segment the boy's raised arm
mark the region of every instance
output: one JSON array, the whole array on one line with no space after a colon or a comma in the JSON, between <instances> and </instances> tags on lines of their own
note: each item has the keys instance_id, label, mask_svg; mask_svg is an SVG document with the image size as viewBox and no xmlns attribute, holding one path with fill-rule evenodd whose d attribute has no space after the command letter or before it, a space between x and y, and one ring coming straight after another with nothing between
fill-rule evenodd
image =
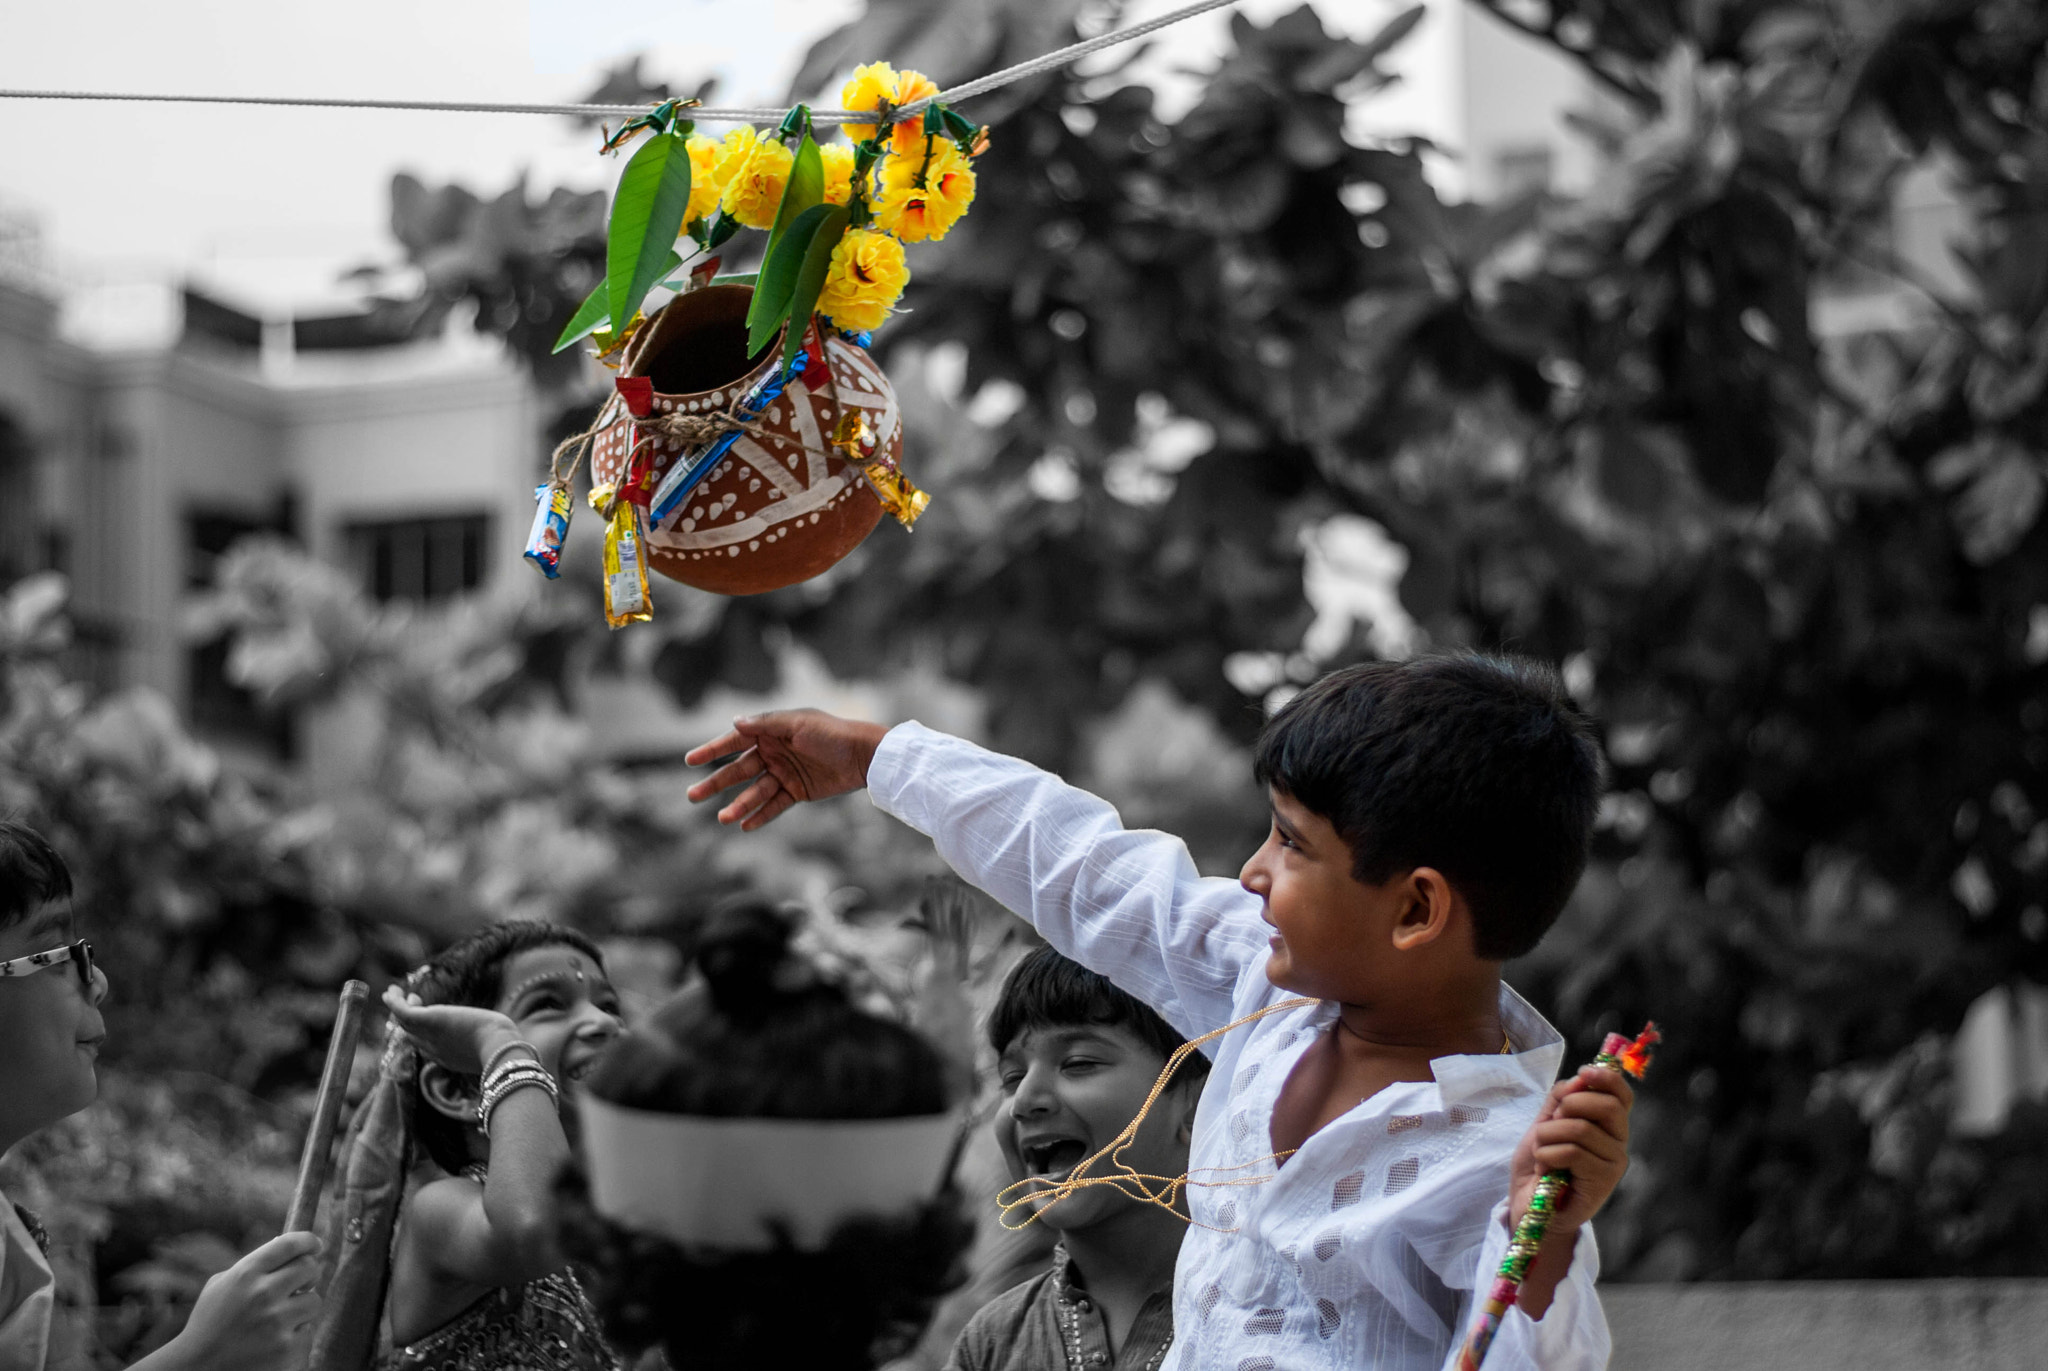
<instances>
[{"instance_id":1,"label":"boy's raised arm","mask_svg":"<svg viewBox=\"0 0 2048 1371\"><path fill-rule=\"evenodd\" d=\"M719 812L720 821L757 829L800 800L822 798L869 786L876 805L929 836L954 870L1031 922L1054 946L1151 1005L1178 1030L1192 1037L1229 1021L1239 976L1266 946L1258 899L1232 881L1202 878L1182 842L1160 832L1126 830L1110 804L1037 768L912 723L888 730L804 709L736 721L733 731L688 753L692 765L740 754L688 792L698 802L742 784L746 787Z\"/></svg>"}]
</instances>

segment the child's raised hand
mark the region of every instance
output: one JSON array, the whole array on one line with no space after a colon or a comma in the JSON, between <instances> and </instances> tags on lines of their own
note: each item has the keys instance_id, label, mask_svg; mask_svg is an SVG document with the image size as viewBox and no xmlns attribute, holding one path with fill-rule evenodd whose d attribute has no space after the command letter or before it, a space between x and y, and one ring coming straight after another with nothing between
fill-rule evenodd
<instances>
[{"instance_id":1,"label":"child's raised hand","mask_svg":"<svg viewBox=\"0 0 2048 1371\"><path fill-rule=\"evenodd\" d=\"M1553 1170L1569 1171L1573 1181L1547 1227L1549 1237L1573 1234L1603 1206L1627 1170L1629 1127L1634 1091L1619 1071L1589 1065L1553 1086L1536 1120L1519 1145L1511 1162L1510 1229L1521 1221L1540 1175Z\"/></svg>"},{"instance_id":2,"label":"child's raised hand","mask_svg":"<svg viewBox=\"0 0 2048 1371\"><path fill-rule=\"evenodd\" d=\"M385 990L383 1001L390 1014L426 1057L451 1071L472 1075L479 1073L487 1057L499 1046L520 1039L517 1027L507 1015L491 1009L451 1004L424 1005L418 996L393 985Z\"/></svg>"},{"instance_id":3,"label":"child's raised hand","mask_svg":"<svg viewBox=\"0 0 2048 1371\"><path fill-rule=\"evenodd\" d=\"M865 787L868 767L887 729L883 726L844 719L812 709L775 712L735 721L732 731L692 749L683 760L690 765L701 765L721 757L741 754L687 791L691 801L700 803L744 781L753 783L717 812L720 824L739 822L744 832L759 828L799 801L823 799Z\"/></svg>"},{"instance_id":4,"label":"child's raised hand","mask_svg":"<svg viewBox=\"0 0 2048 1371\"><path fill-rule=\"evenodd\" d=\"M317 1258L323 1243L314 1233L288 1233L263 1244L206 1282L183 1331L157 1353L137 1365L135 1371L181 1368L209 1371L282 1371L303 1366L309 1351L312 1327L321 1307L321 1296L314 1287L319 1277Z\"/></svg>"}]
</instances>

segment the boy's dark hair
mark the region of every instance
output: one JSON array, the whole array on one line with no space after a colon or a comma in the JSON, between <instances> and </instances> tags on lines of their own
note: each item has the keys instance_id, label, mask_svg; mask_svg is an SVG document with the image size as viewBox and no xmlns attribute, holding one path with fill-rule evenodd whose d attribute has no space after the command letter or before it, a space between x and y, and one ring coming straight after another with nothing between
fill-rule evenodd
<instances>
[{"instance_id":1,"label":"boy's dark hair","mask_svg":"<svg viewBox=\"0 0 2048 1371\"><path fill-rule=\"evenodd\" d=\"M508 921L487 926L455 942L432 958L407 985L427 1004L449 1004L488 1008L494 1005L503 990L502 974L505 963L519 952L546 946L568 946L585 954L602 969L603 957L595 943L579 930L540 921ZM432 1160L449 1174L457 1174L469 1162L465 1125L430 1108L415 1097L413 1134Z\"/></svg>"},{"instance_id":2,"label":"boy's dark hair","mask_svg":"<svg viewBox=\"0 0 2048 1371\"><path fill-rule=\"evenodd\" d=\"M999 1056L1025 1031L1083 1024L1118 1027L1129 1032L1160 1055L1162 1062L1185 1043L1183 1037L1150 1008L1099 974L1084 967L1048 946L1035 949L1016 965L1005 980L987 1023L987 1040ZM1211 1063L1200 1051L1190 1054L1174 1078L1177 1084L1205 1079Z\"/></svg>"},{"instance_id":3,"label":"boy's dark hair","mask_svg":"<svg viewBox=\"0 0 2048 1371\"><path fill-rule=\"evenodd\" d=\"M788 1365L823 1371L865 1371L908 1349L943 1294L958 1283L974 1229L950 1186L906 1215L851 1219L834 1230L823 1250L801 1250L785 1239L766 1251L729 1252L682 1245L614 1223L591 1208L583 1179L572 1169L561 1184L564 1250L588 1272L587 1285L612 1344L630 1355L661 1343L673 1365L712 1369ZM944 1059L920 1034L857 1009L840 988L807 977L788 958L789 923L767 906L751 902L718 912L708 921L695 956L706 985L678 996L609 1048L588 1079L593 1094L616 1103L660 1112L721 1117L836 1119L903 1117L942 1113L949 1105Z\"/></svg>"},{"instance_id":4,"label":"boy's dark hair","mask_svg":"<svg viewBox=\"0 0 2048 1371\"><path fill-rule=\"evenodd\" d=\"M41 907L53 901L69 899L73 893L72 877L63 859L39 832L16 820L0 819L0 929L33 915Z\"/></svg>"},{"instance_id":5,"label":"boy's dark hair","mask_svg":"<svg viewBox=\"0 0 2048 1371\"><path fill-rule=\"evenodd\" d=\"M1423 865L1437 868L1460 891L1472 912L1477 956L1494 961L1517 957L1533 949L1558 916L1582 874L1602 784L1599 752L1591 724L1550 667L1523 659L1464 654L1360 665L1329 673L1288 702L1270 721L1256 746L1256 778L1329 821L1353 854L1353 875L1368 884Z\"/></svg>"}]
</instances>

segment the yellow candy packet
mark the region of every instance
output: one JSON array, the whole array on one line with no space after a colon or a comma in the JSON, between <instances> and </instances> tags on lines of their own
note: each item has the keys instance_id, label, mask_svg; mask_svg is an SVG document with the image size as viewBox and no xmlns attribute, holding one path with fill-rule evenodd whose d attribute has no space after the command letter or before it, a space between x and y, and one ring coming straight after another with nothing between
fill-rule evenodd
<instances>
[{"instance_id":1,"label":"yellow candy packet","mask_svg":"<svg viewBox=\"0 0 2048 1371\"><path fill-rule=\"evenodd\" d=\"M653 615L644 547L644 510L630 501L616 498L610 486L591 491L592 504L608 517L603 556L606 617L608 625L616 630L628 623L650 621Z\"/></svg>"}]
</instances>

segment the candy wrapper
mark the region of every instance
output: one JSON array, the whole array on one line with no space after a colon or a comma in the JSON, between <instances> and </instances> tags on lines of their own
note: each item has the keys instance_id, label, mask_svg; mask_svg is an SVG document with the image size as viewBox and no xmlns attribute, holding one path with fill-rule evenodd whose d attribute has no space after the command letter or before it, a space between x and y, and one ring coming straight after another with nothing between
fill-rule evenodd
<instances>
[{"instance_id":1,"label":"candy wrapper","mask_svg":"<svg viewBox=\"0 0 2048 1371\"><path fill-rule=\"evenodd\" d=\"M573 499L566 481L560 484L545 484L536 489L536 499L538 506L524 554L549 580L559 578L559 562L566 539Z\"/></svg>"},{"instance_id":2,"label":"candy wrapper","mask_svg":"<svg viewBox=\"0 0 2048 1371\"><path fill-rule=\"evenodd\" d=\"M917 488L885 454L879 451L873 434L862 411L850 410L834 427L832 443L866 478L884 509L908 530L931 502L929 494Z\"/></svg>"},{"instance_id":3,"label":"candy wrapper","mask_svg":"<svg viewBox=\"0 0 2048 1371\"><path fill-rule=\"evenodd\" d=\"M644 544L645 511L631 500L618 498L616 488L604 484L591 491L592 505L608 519L603 558L607 625L615 629L632 622L644 622L653 618Z\"/></svg>"}]
</instances>

